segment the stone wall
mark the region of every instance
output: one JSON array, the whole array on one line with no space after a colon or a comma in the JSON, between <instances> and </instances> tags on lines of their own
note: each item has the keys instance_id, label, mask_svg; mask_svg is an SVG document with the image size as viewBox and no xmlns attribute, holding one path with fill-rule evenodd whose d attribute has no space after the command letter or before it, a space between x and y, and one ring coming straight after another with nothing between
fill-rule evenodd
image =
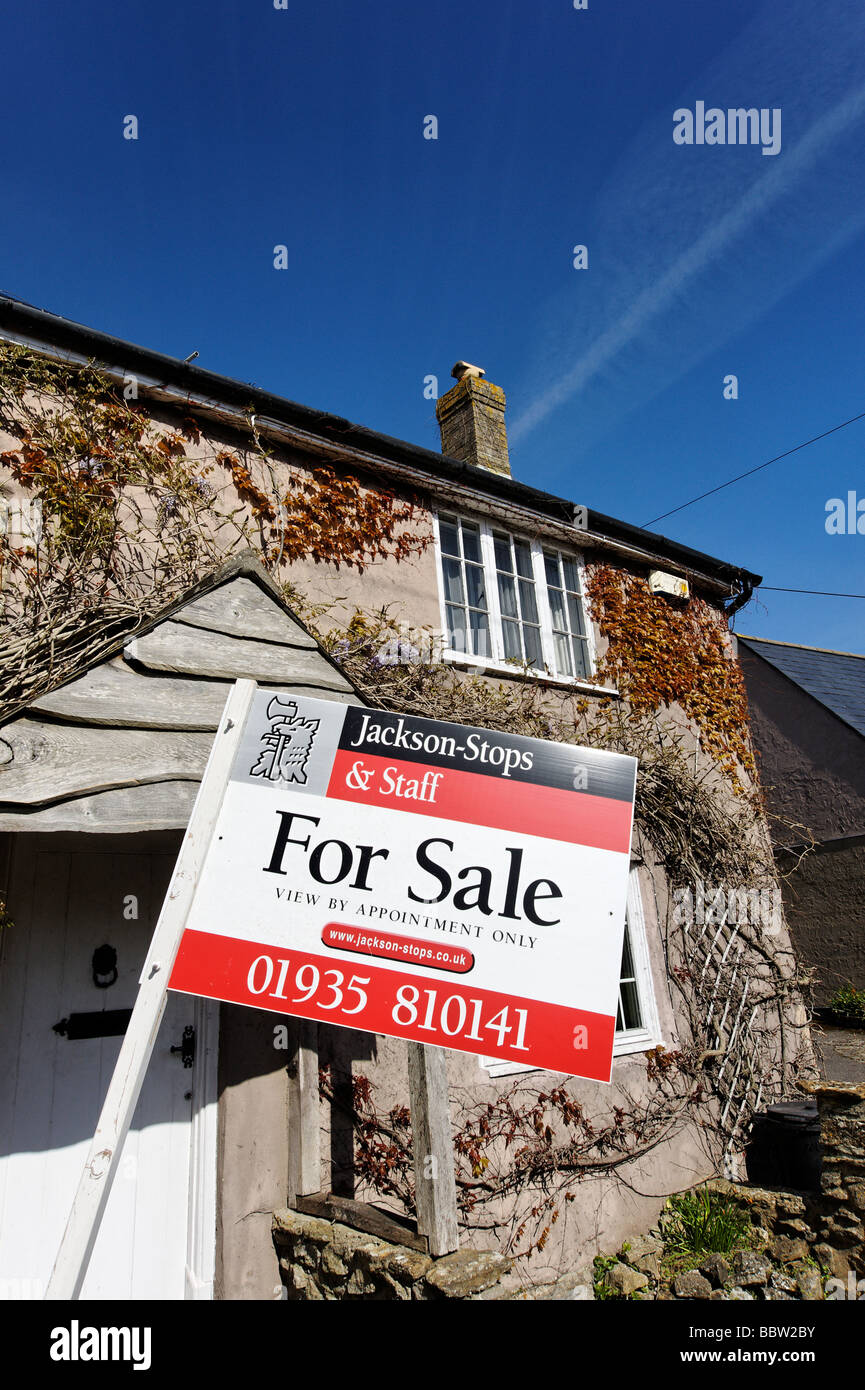
<instances>
[{"instance_id":1,"label":"stone wall","mask_svg":"<svg viewBox=\"0 0 865 1390\"><path fill-rule=\"evenodd\" d=\"M750 1218L750 1233L742 1248L706 1256L698 1266L677 1272L666 1260L664 1219L648 1234L623 1243L614 1259L602 1255L596 1262L602 1297L633 1299L790 1300L865 1298L865 1134L865 1086L830 1082L808 1087L817 1096L823 1169L820 1189L813 1192L763 1188L718 1179L703 1186L745 1209Z\"/></svg>"},{"instance_id":2,"label":"stone wall","mask_svg":"<svg viewBox=\"0 0 865 1390\"><path fill-rule=\"evenodd\" d=\"M284 1209L274 1214L273 1233L286 1298L291 1301L365 1301L459 1299L464 1300L593 1299L592 1274L585 1268L550 1284L524 1289L508 1287L501 1282L511 1269L512 1260L493 1252L465 1248L437 1259L360 1231L343 1224Z\"/></svg>"},{"instance_id":3,"label":"stone wall","mask_svg":"<svg viewBox=\"0 0 865 1390\"><path fill-rule=\"evenodd\" d=\"M821 1194L809 1201L809 1211L820 1243L836 1251L841 1261L865 1275L865 1085L825 1082L808 1088L817 1096L820 1121L820 1137L822 1156Z\"/></svg>"}]
</instances>

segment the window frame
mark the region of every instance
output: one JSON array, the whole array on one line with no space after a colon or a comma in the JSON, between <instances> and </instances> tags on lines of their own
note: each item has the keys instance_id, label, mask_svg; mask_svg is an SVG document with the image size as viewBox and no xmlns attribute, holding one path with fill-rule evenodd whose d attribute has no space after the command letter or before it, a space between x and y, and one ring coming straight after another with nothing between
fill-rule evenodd
<instances>
[{"instance_id":1,"label":"window frame","mask_svg":"<svg viewBox=\"0 0 865 1390\"><path fill-rule=\"evenodd\" d=\"M645 917L639 882L639 864L632 861L629 873L626 912L626 922L629 935L636 987L642 1023L639 1028L617 1031L614 1038L613 1059L647 1051L663 1044L648 946ZM478 1056L479 1065L491 1078L504 1077L548 1070L511 1061L504 1061L488 1056Z\"/></svg>"},{"instance_id":2,"label":"window frame","mask_svg":"<svg viewBox=\"0 0 865 1390\"><path fill-rule=\"evenodd\" d=\"M524 543L530 550L535 601L538 610L541 646L545 669L530 667L527 673L552 683L599 692L601 688L593 681L598 669L593 627L585 599L585 565L580 552L562 549L558 542L545 542L510 529L508 525L444 507L440 510L443 517L452 517L478 528L489 623L491 655L482 656L452 648L449 644L449 628L444 583L442 546L439 511L433 512L436 559L436 575L442 631L441 657L446 662L508 673L517 678L523 674L523 668L505 659L503 621L499 597L494 531L504 532L510 540ZM585 630L584 639L588 674L584 677L557 673L552 613L549 601L544 555L545 549L575 564L579 586L579 597Z\"/></svg>"}]
</instances>

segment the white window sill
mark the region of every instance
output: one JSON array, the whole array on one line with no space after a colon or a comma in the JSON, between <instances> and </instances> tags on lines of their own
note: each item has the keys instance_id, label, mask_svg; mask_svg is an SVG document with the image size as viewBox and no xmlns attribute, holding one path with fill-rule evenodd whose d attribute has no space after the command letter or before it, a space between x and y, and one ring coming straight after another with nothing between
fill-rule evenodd
<instances>
[{"instance_id":1,"label":"white window sill","mask_svg":"<svg viewBox=\"0 0 865 1390\"><path fill-rule=\"evenodd\" d=\"M618 1058L636 1053L646 1052L661 1045L659 1039L654 1038L648 1029L636 1029L617 1034L614 1044L613 1057L614 1064ZM510 1061L500 1061L487 1057L478 1057L479 1065L492 1078L496 1078L544 1071L544 1068L533 1067Z\"/></svg>"},{"instance_id":2,"label":"white window sill","mask_svg":"<svg viewBox=\"0 0 865 1390\"><path fill-rule=\"evenodd\" d=\"M536 680L543 684L600 696L619 697L618 689L611 687L604 687L585 680L554 675L540 670L525 670L520 666L507 662L472 655L457 651L445 650L442 654L442 660L448 664L476 670L480 673L487 672L504 675L517 680Z\"/></svg>"}]
</instances>

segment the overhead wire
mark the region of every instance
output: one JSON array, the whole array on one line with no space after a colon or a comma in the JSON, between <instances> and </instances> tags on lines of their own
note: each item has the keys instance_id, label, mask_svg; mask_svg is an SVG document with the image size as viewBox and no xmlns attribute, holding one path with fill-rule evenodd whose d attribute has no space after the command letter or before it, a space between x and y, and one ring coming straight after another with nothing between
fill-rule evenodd
<instances>
[{"instance_id":1,"label":"overhead wire","mask_svg":"<svg viewBox=\"0 0 865 1390\"><path fill-rule=\"evenodd\" d=\"M724 489L811 445L865 418L865 411L797 445L705 492L643 524L644 527L651 526Z\"/></svg>"}]
</instances>

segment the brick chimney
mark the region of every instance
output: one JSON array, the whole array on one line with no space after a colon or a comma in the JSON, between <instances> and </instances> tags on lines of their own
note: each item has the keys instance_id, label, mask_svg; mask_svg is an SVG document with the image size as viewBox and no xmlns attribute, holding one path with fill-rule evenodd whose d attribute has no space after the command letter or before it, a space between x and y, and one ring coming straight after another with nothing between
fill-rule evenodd
<instances>
[{"instance_id":1,"label":"brick chimney","mask_svg":"<svg viewBox=\"0 0 865 1390\"><path fill-rule=\"evenodd\" d=\"M483 379L485 374L483 370L465 362L457 362L451 373L458 383L436 403L436 414L440 426L442 454L506 475L511 475L504 415L506 398L501 388Z\"/></svg>"}]
</instances>

